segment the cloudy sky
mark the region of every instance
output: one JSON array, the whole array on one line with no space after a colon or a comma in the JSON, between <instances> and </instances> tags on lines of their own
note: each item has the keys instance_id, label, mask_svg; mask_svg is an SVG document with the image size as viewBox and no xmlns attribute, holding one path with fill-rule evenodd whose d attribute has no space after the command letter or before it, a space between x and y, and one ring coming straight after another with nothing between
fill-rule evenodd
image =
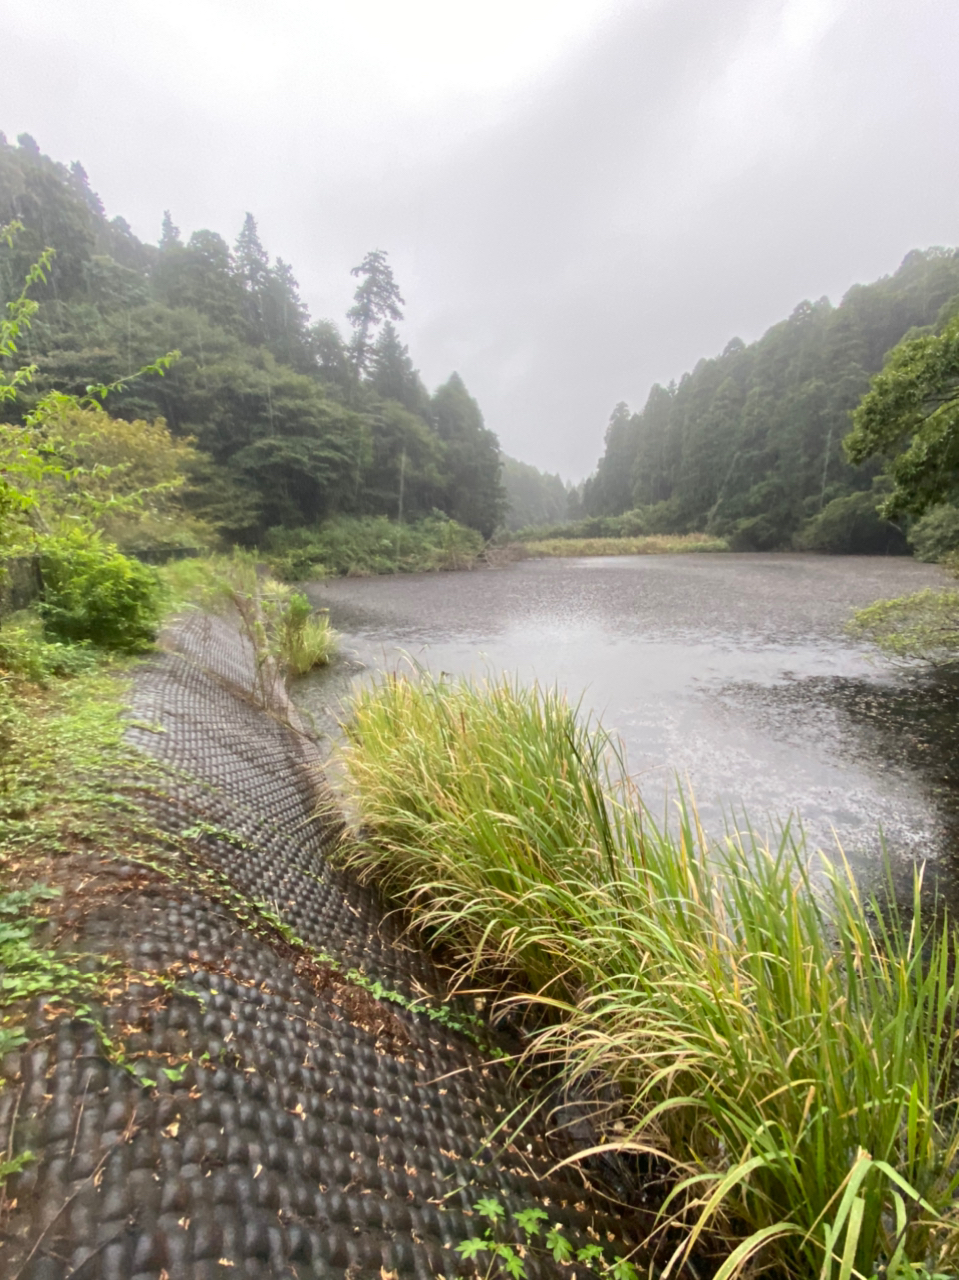
<instances>
[{"instance_id":1,"label":"cloudy sky","mask_svg":"<svg viewBox=\"0 0 959 1280\"><path fill-rule=\"evenodd\" d=\"M207 226L233 240L247 209L256 215L266 248L291 262L314 316L342 320L355 284L348 272L371 247L387 249L407 304L403 335L429 386L458 369L508 453L577 480L595 465L609 413L619 399L640 408L653 381L667 382L737 335L751 341L805 297L839 299L849 285L893 271L909 248L959 243L959 5L953 0L614 0L165 0L0 0L0 127L11 137L28 130L55 159L82 161L111 214L124 214L142 239L156 241L165 207L185 233Z\"/></svg>"}]
</instances>

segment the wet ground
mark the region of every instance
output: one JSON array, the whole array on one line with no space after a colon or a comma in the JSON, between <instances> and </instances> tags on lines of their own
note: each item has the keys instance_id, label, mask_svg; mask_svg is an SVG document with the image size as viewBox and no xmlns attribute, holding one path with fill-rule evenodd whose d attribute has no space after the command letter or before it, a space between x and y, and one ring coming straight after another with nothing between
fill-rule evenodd
<instances>
[{"instance_id":1,"label":"wet ground","mask_svg":"<svg viewBox=\"0 0 959 1280\"><path fill-rule=\"evenodd\" d=\"M954 903L959 896L959 679L896 666L843 632L852 610L876 600L946 583L942 570L906 559L742 554L527 561L497 571L319 582L308 589L344 636L345 661L300 683L296 700L330 733L354 683L410 659L437 673L482 675L503 671L563 687L620 735L649 805L661 809L679 777L690 782L706 827L716 830L730 813L747 812L753 825L765 830L798 815L811 841L834 849L837 837L867 883L878 870L883 837L899 884L908 885L914 860L929 859L933 879Z\"/></svg>"}]
</instances>

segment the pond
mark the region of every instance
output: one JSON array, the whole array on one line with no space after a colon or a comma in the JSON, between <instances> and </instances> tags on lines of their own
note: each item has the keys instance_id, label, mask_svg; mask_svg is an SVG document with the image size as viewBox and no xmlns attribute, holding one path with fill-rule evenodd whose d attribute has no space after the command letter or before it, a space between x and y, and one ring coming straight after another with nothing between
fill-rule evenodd
<instances>
[{"instance_id":1,"label":"pond","mask_svg":"<svg viewBox=\"0 0 959 1280\"><path fill-rule=\"evenodd\" d=\"M867 886L879 869L883 838L901 891L907 894L913 860L929 859L929 878L953 904L959 897L959 679L895 665L843 632L852 610L878 599L945 583L942 570L904 558L828 557L745 554L534 560L469 573L333 580L309 585L308 593L343 635L344 660L300 682L295 696L321 732L332 734L354 683L411 660L439 674L482 676L502 672L564 689L623 739L631 771L653 811L666 813L679 780L691 789L707 832L747 815L758 830L772 834L785 819L800 820L810 842L833 852L838 840Z\"/></svg>"}]
</instances>

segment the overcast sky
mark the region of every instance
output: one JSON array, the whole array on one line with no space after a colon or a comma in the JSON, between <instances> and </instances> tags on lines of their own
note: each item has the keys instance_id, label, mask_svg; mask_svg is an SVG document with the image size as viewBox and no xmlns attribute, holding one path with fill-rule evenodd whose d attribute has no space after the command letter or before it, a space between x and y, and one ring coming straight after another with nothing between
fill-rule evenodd
<instances>
[{"instance_id":1,"label":"overcast sky","mask_svg":"<svg viewBox=\"0 0 959 1280\"><path fill-rule=\"evenodd\" d=\"M140 238L156 242L165 207L185 234L209 226L233 241L246 209L254 212L267 250L291 262L314 316L342 320L355 284L348 272L371 247L387 249L407 305L402 335L429 386L458 369L508 453L577 480L594 468L610 412L619 399L641 408L652 382L668 382L737 335L752 341L806 297L839 299L850 284L892 272L909 248L959 243L959 4L952 0L611 0L162 0L0 0L0 126L11 139L26 130L57 160L82 160L110 215L125 215Z\"/></svg>"}]
</instances>

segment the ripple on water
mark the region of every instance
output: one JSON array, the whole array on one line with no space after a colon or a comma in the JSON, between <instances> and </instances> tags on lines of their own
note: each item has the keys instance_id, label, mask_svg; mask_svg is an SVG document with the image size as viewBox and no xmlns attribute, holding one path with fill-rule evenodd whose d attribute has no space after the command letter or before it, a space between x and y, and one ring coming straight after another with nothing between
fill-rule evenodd
<instances>
[{"instance_id":1,"label":"ripple on water","mask_svg":"<svg viewBox=\"0 0 959 1280\"><path fill-rule=\"evenodd\" d=\"M658 807L676 777L689 779L706 824L715 829L731 811L746 811L761 829L798 813L811 840L828 848L837 837L863 874L878 868L882 830L899 880L908 880L913 859L932 858L943 890L959 902L959 678L896 669L864 645L850 641L842 630L853 610L873 601L945 582L941 570L906 559L756 555L688 555L564 561L528 561L500 571L322 582L308 588L315 603L329 609L351 661L301 683L298 699L330 733L353 684L410 657L434 672L478 676L504 671L564 688L621 735L647 800Z\"/></svg>"}]
</instances>

